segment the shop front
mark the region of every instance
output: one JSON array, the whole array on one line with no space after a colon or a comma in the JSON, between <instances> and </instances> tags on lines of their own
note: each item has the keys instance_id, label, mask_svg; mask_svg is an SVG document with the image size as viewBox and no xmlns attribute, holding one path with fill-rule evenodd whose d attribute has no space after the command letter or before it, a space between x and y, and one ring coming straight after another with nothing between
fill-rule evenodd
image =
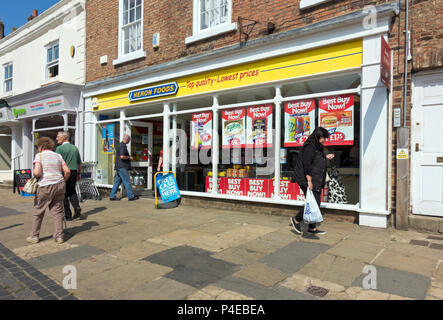
<instances>
[{"instance_id":1,"label":"shop front","mask_svg":"<svg viewBox=\"0 0 443 320\"><path fill-rule=\"evenodd\" d=\"M33 159L37 152L37 142L40 137L48 137L55 141L58 131L69 131L70 135L70 142L78 146L82 146L82 130L77 130L81 125L81 111L82 107L81 90L80 86L56 83L47 87L9 98L8 101L14 121L19 128L19 133L12 143L16 145L16 149L21 150L14 165L15 168L31 168Z\"/></svg>"},{"instance_id":2,"label":"shop front","mask_svg":"<svg viewBox=\"0 0 443 320\"><path fill-rule=\"evenodd\" d=\"M372 36L353 39L256 60L207 71L139 85L90 97L85 103L91 108L85 128L94 138L86 142L85 151L97 163L96 180L104 187L111 188L114 174L115 147L124 133L131 134L132 140L128 148L134 158L131 180L135 187L147 191L152 190L154 173L158 171L174 171L182 195L209 198L298 206L303 205L304 196L298 185L290 181L302 144L317 126L323 126L332 134L326 144L327 152L335 154L335 159L329 163L329 182L322 192L322 207L359 213L359 224L386 228L389 211L388 191L389 141L388 92L380 82L379 63L380 34ZM160 152L163 156L163 168L158 167Z\"/></svg>"}]
</instances>

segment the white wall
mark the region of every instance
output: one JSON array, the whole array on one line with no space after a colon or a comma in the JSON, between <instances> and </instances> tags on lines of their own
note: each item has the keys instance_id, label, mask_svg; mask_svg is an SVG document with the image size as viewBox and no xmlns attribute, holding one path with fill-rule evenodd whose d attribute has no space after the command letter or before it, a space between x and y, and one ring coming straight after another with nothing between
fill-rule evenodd
<instances>
[{"instance_id":1,"label":"white wall","mask_svg":"<svg viewBox=\"0 0 443 320\"><path fill-rule=\"evenodd\" d=\"M11 95L3 93L3 85L4 73L3 64L13 62L13 96L40 88L45 83L49 81L46 77L46 65L47 55L45 46L54 41L59 41L59 75L58 79L60 82L83 85L85 81L85 8L82 0L63 0L0 41L0 77L2 84L0 91L0 98ZM75 48L75 56L71 58L70 49L73 44Z\"/></svg>"}]
</instances>

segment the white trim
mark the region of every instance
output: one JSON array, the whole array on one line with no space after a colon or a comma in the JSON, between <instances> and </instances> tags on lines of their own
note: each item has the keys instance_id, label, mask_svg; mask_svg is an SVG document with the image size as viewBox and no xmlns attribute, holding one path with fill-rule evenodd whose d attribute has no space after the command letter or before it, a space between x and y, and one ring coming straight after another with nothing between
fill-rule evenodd
<instances>
[{"instance_id":1,"label":"white trim","mask_svg":"<svg viewBox=\"0 0 443 320\"><path fill-rule=\"evenodd\" d=\"M146 53L146 51L142 50L140 51L132 52L132 53L125 55L117 59L113 60L113 66L125 63L131 61L139 59L144 58L147 56Z\"/></svg>"},{"instance_id":2,"label":"white trim","mask_svg":"<svg viewBox=\"0 0 443 320\"><path fill-rule=\"evenodd\" d=\"M118 24L118 58L113 61L113 65L117 65L134 60L146 57L146 51L143 50L143 44L144 22L144 0L141 0L141 16L140 20L141 24L140 26L141 34L141 49L137 51L128 54L124 54L124 46L122 45L123 33L122 35L123 23L123 0L119 0L119 6L118 17L119 15ZM128 11L129 9L129 2L128 4ZM136 16L136 10L135 13Z\"/></svg>"},{"instance_id":3,"label":"white trim","mask_svg":"<svg viewBox=\"0 0 443 320\"><path fill-rule=\"evenodd\" d=\"M237 23L235 22L236 23L231 23L227 25L226 24L220 25L216 27L208 29L206 30L208 31L201 32L195 35L190 36L185 39L185 44L190 44L198 41L216 36L225 33L230 32L237 29Z\"/></svg>"},{"instance_id":4,"label":"white trim","mask_svg":"<svg viewBox=\"0 0 443 320\"><path fill-rule=\"evenodd\" d=\"M323 3L330 1L331 0L301 0L300 3L300 10L306 9L317 5Z\"/></svg>"}]
</instances>

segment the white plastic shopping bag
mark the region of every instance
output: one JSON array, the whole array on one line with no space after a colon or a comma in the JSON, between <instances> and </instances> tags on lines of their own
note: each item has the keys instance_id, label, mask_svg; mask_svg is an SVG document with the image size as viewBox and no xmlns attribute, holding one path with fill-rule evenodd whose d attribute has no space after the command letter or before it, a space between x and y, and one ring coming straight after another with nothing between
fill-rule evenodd
<instances>
[{"instance_id":1,"label":"white plastic shopping bag","mask_svg":"<svg viewBox=\"0 0 443 320\"><path fill-rule=\"evenodd\" d=\"M323 221L323 219L319 207L311 190L308 187L307 193L305 199L305 206L303 218L307 223L319 223Z\"/></svg>"}]
</instances>

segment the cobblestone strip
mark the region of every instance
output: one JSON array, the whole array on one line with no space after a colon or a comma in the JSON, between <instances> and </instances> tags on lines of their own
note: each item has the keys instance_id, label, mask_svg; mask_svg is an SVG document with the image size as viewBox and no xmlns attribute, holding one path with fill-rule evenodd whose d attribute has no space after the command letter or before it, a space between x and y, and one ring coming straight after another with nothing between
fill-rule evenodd
<instances>
[{"instance_id":1,"label":"cobblestone strip","mask_svg":"<svg viewBox=\"0 0 443 320\"><path fill-rule=\"evenodd\" d=\"M68 291L21 258L16 255L4 245L0 243L0 300L77 300L77 298L71 295Z\"/></svg>"}]
</instances>

